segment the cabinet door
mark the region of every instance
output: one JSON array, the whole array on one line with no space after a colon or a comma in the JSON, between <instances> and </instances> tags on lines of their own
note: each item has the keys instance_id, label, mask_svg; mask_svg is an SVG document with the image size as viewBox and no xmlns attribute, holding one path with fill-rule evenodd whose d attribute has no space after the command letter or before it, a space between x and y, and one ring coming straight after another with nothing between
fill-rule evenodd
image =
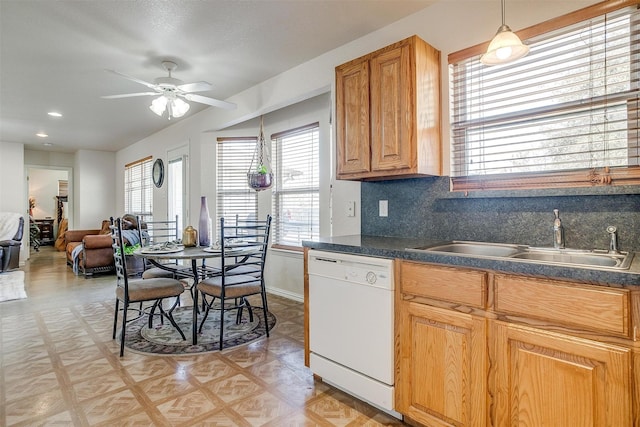
<instances>
[{"instance_id":1,"label":"cabinet door","mask_svg":"<svg viewBox=\"0 0 640 427\"><path fill-rule=\"evenodd\" d=\"M546 332L533 328L499 322L495 322L492 327L495 349L491 356L495 395L494 426L534 426L575 427L632 426L631 410L632 394L630 382L631 374L631 355L629 349L556 333Z\"/></svg>"},{"instance_id":2,"label":"cabinet door","mask_svg":"<svg viewBox=\"0 0 640 427\"><path fill-rule=\"evenodd\" d=\"M487 362L486 339L486 320L472 315L410 302L401 302L400 307L399 330L399 353L396 381L396 409L412 419L429 426L485 426L487 419L486 402L487 398L486 385Z\"/></svg>"},{"instance_id":3,"label":"cabinet door","mask_svg":"<svg viewBox=\"0 0 640 427\"><path fill-rule=\"evenodd\" d=\"M370 127L369 104L369 64L367 59L346 64L336 68L336 103L337 127L336 131L337 137L337 176L370 172Z\"/></svg>"},{"instance_id":4,"label":"cabinet door","mask_svg":"<svg viewBox=\"0 0 640 427\"><path fill-rule=\"evenodd\" d=\"M413 83L411 76L411 44L406 42L391 50L384 50L380 53L373 56L370 61L371 71L371 151L372 155L371 166L372 171L389 171L416 168L416 143L414 114L415 106Z\"/></svg>"}]
</instances>

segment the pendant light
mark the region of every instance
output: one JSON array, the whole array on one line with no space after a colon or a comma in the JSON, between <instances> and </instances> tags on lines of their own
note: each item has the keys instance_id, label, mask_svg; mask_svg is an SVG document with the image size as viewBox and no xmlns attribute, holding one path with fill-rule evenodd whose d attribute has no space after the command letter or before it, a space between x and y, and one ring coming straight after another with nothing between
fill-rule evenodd
<instances>
[{"instance_id":1,"label":"pendant light","mask_svg":"<svg viewBox=\"0 0 640 427\"><path fill-rule=\"evenodd\" d=\"M496 34L490 43L486 53L481 57L480 61L486 65L497 65L511 62L523 57L529 52L529 47L523 44L519 38L505 23L505 0L501 0L502 18L502 24L499 28Z\"/></svg>"}]
</instances>

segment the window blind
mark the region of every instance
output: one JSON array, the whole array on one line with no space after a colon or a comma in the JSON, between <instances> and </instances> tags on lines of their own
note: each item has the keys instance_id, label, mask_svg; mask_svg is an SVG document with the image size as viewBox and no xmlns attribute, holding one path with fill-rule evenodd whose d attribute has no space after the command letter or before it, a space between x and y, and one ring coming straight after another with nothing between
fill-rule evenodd
<instances>
[{"instance_id":1,"label":"window blind","mask_svg":"<svg viewBox=\"0 0 640 427\"><path fill-rule=\"evenodd\" d=\"M152 167L153 161L152 157L148 157L131 163L125 166L124 188L125 201L124 205L126 213L140 216L145 220L151 220L153 213L153 196Z\"/></svg>"},{"instance_id":2,"label":"window blind","mask_svg":"<svg viewBox=\"0 0 640 427\"><path fill-rule=\"evenodd\" d=\"M248 186L247 176L257 141L257 137L235 137L233 138L218 138L217 151L217 186L216 223L214 227L219 234L220 217L224 217L226 222L232 220L235 224L236 214L239 221L250 219L257 220L257 193Z\"/></svg>"},{"instance_id":3,"label":"window blind","mask_svg":"<svg viewBox=\"0 0 640 427\"><path fill-rule=\"evenodd\" d=\"M453 86L451 103L452 143L452 189L457 190L524 185L536 187L536 179L551 185L555 182L563 186L576 185L611 184L613 175L639 165L639 149L640 13L636 5L615 11L532 37L526 41L530 48L529 56L505 66L489 67L480 63L479 55L450 64L450 80ZM569 178L557 178L563 172L570 172Z\"/></svg>"},{"instance_id":4,"label":"window blind","mask_svg":"<svg viewBox=\"0 0 640 427\"><path fill-rule=\"evenodd\" d=\"M302 240L318 239L319 235L319 123L314 123L306 126L271 135L274 162L275 180L273 191L273 209L274 243L286 246L302 246Z\"/></svg>"}]
</instances>

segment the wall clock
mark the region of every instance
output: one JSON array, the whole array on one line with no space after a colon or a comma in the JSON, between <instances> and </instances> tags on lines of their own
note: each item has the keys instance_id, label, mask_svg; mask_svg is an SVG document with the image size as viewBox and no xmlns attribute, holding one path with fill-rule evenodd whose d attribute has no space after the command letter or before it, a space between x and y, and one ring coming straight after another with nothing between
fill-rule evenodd
<instances>
[{"instance_id":1,"label":"wall clock","mask_svg":"<svg viewBox=\"0 0 640 427\"><path fill-rule=\"evenodd\" d=\"M159 189L162 185L164 180L164 165L162 159L158 159L154 162L152 172L152 177L154 184Z\"/></svg>"}]
</instances>

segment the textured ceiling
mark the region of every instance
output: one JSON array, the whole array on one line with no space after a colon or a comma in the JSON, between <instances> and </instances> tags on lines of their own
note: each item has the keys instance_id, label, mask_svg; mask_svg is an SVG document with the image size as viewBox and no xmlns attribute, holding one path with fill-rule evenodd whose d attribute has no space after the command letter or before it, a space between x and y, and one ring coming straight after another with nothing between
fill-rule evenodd
<instances>
[{"instance_id":1,"label":"textured ceiling","mask_svg":"<svg viewBox=\"0 0 640 427\"><path fill-rule=\"evenodd\" d=\"M23 143L26 148L72 152L79 149L115 151L129 145L174 123L152 113L148 108L152 97L102 100L101 95L148 91L144 86L106 72L110 69L147 81L167 75L161 66L161 60L170 59L179 65L173 76L186 82L205 81L213 83L214 89L200 94L219 99L225 99L297 65L387 25L432 4L431 0L230 0L178 1L140 0L136 1L0 0L0 141ZM43 147L43 139L34 135L41 131L46 132L53 147ZM192 102L187 117L207 107ZM63 118L53 118L46 114L53 110L62 112Z\"/></svg>"}]
</instances>

